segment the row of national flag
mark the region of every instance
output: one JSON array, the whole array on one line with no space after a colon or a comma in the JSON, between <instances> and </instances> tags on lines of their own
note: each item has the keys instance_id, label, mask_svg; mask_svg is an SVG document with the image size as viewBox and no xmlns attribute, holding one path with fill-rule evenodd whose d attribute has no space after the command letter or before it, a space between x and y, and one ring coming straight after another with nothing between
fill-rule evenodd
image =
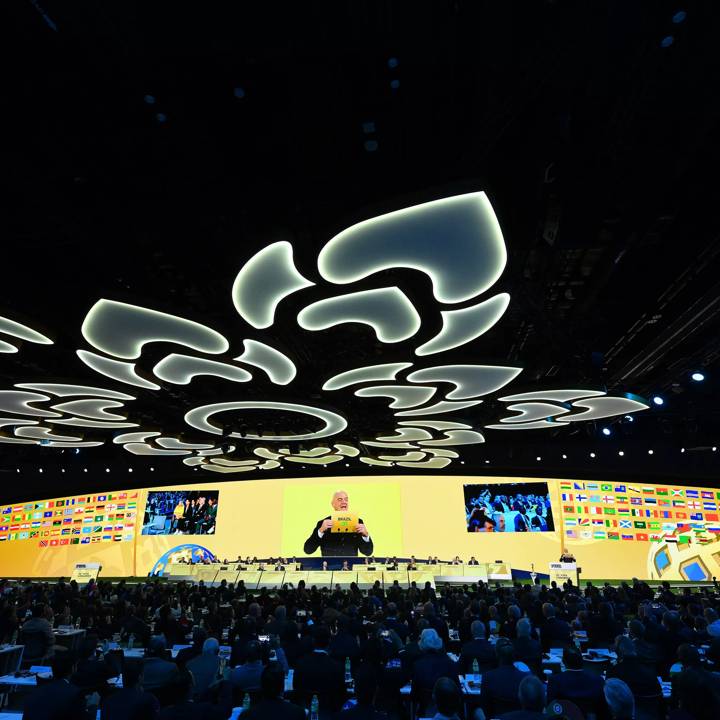
<instances>
[{"instance_id":1,"label":"row of national flag","mask_svg":"<svg viewBox=\"0 0 720 720\"><path fill-rule=\"evenodd\" d=\"M664 486L649 486L577 481L562 481L560 485L564 534L567 538L585 540L599 539L649 542L667 540L669 535L677 536L676 542L689 542L693 537L699 542L711 542L720 538L720 491L708 489Z\"/></svg>"}]
</instances>

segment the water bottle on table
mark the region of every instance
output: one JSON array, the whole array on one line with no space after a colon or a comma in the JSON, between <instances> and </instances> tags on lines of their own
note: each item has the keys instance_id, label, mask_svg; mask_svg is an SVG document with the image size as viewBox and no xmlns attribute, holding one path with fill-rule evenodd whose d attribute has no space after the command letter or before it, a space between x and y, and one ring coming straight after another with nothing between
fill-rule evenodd
<instances>
[{"instance_id":1,"label":"water bottle on table","mask_svg":"<svg viewBox=\"0 0 720 720\"><path fill-rule=\"evenodd\" d=\"M310 720L319 720L319 701L317 695L313 695L311 702L310 711Z\"/></svg>"}]
</instances>

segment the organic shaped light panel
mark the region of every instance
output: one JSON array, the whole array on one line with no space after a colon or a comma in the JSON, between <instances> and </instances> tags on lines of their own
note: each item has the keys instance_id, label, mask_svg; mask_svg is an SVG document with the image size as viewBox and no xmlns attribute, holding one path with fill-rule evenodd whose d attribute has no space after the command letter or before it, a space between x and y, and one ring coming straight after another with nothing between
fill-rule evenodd
<instances>
[{"instance_id":1,"label":"organic shaped light panel","mask_svg":"<svg viewBox=\"0 0 720 720\"><path fill-rule=\"evenodd\" d=\"M477 192L433 201L366 220L343 230L324 246L318 257L318 268L322 277L334 284L354 283L380 271L399 268L417 269L430 277L436 299L443 303L463 302L479 295L492 286L503 272L507 258L503 237L492 207L484 192Z\"/></svg>"},{"instance_id":2,"label":"organic shaped light panel","mask_svg":"<svg viewBox=\"0 0 720 720\"><path fill-rule=\"evenodd\" d=\"M153 441L161 447L165 449L196 450L206 450L213 449L213 445L209 444L186 443L178 440L177 438L169 437L160 437Z\"/></svg>"},{"instance_id":3,"label":"organic shaped light panel","mask_svg":"<svg viewBox=\"0 0 720 720\"><path fill-rule=\"evenodd\" d=\"M557 422L573 422L603 419L619 415L629 414L648 409L650 405L639 401L625 397L599 397L579 400L572 403L573 408L585 409L578 413L557 418Z\"/></svg>"},{"instance_id":4,"label":"organic shaped light panel","mask_svg":"<svg viewBox=\"0 0 720 720\"><path fill-rule=\"evenodd\" d=\"M135 397L122 393L102 388L81 385L77 385L54 383L23 383L14 385L15 387L24 389L33 390L43 393L47 393L61 397L70 396L83 395L119 400L130 401L135 400Z\"/></svg>"},{"instance_id":5,"label":"organic shaped light panel","mask_svg":"<svg viewBox=\"0 0 720 720\"><path fill-rule=\"evenodd\" d=\"M501 419L502 423L510 423L531 422L561 415L568 412L568 408L541 402L526 402L513 404L508 406L506 410L517 412L517 415Z\"/></svg>"},{"instance_id":6,"label":"organic shaped light panel","mask_svg":"<svg viewBox=\"0 0 720 720\"><path fill-rule=\"evenodd\" d=\"M0 412L5 412L22 415L27 415L48 418L61 418L61 413L34 407L33 404L43 402L50 400L50 396L32 392L16 390L0 390Z\"/></svg>"},{"instance_id":7,"label":"organic shaped light panel","mask_svg":"<svg viewBox=\"0 0 720 720\"><path fill-rule=\"evenodd\" d=\"M498 400L505 402L540 401L552 401L562 403L582 398L602 396L606 393L602 391L598 391L574 389L560 389L556 390L549 390L535 391L515 394L498 398Z\"/></svg>"},{"instance_id":8,"label":"organic shaped light panel","mask_svg":"<svg viewBox=\"0 0 720 720\"><path fill-rule=\"evenodd\" d=\"M436 390L434 387L417 386L387 385L389 386L377 386L361 388L355 391L355 395L359 397L388 397L394 399L388 406L393 409L399 409L415 407L424 404L432 398Z\"/></svg>"},{"instance_id":9,"label":"organic shaped light panel","mask_svg":"<svg viewBox=\"0 0 720 720\"><path fill-rule=\"evenodd\" d=\"M181 354L171 353L156 364L153 370L154 374L163 381L181 385L188 385L196 376L213 376L233 382L248 382L252 380L252 375L244 369L223 362Z\"/></svg>"},{"instance_id":10,"label":"organic shaped light panel","mask_svg":"<svg viewBox=\"0 0 720 720\"><path fill-rule=\"evenodd\" d=\"M496 391L514 379L521 372L523 368L477 365L446 365L418 370L408 375L407 379L412 382L424 383L429 382L446 382L455 385L455 389L446 395L447 400L463 400L488 394Z\"/></svg>"},{"instance_id":11,"label":"organic shaped light panel","mask_svg":"<svg viewBox=\"0 0 720 720\"><path fill-rule=\"evenodd\" d=\"M483 426L488 429L508 431L506 430L515 430L556 429L568 426L562 423L549 421L550 420L539 420L532 422L510 424L512 423L498 424L491 424Z\"/></svg>"},{"instance_id":12,"label":"organic shaped light panel","mask_svg":"<svg viewBox=\"0 0 720 720\"><path fill-rule=\"evenodd\" d=\"M124 403L116 401L103 399L82 399L64 402L52 406L52 409L71 415L78 415L87 418L98 420L121 421L125 421L127 417L114 413L108 412L107 408L119 408L124 407Z\"/></svg>"},{"instance_id":13,"label":"organic shaped light panel","mask_svg":"<svg viewBox=\"0 0 720 720\"><path fill-rule=\"evenodd\" d=\"M445 311L441 311L443 326L440 332L433 338L416 349L416 355L423 356L444 352L466 344L474 340L486 332L497 323L509 305L510 297L508 293L501 293L488 300L467 308Z\"/></svg>"},{"instance_id":14,"label":"organic shaped light panel","mask_svg":"<svg viewBox=\"0 0 720 720\"><path fill-rule=\"evenodd\" d=\"M413 427L405 427L396 429L396 434L392 436L378 436L377 441L399 442L414 442L422 440L430 440L434 437L431 433L421 428Z\"/></svg>"},{"instance_id":15,"label":"organic shaped light panel","mask_svg":"<svg viewBox=\"0 0 720 720\"><path fill-rule=\"evenodd\" d=\"M287 385L296 377L297 370L294 364L285 354L266 344L252 339L244 339L245 352L235 360L260 368L265 372L273 383L280 385Z\"/></svg>"},{"instance_id":16,"label":"organic shaped light panel","mask_svg":"<svg viewBox=\"0 0 720 720\"><path fill-rule=\"evenodd\" d=\"M347 323L359 323L371 326L382 343L393 343L402 341L414 336L422 324L419 315L406 295L398 287L387 287L373 290L367 290L317 301L303 309L298 316L298 324L306 330L317 331Z\"/></svg>"},{"instance_id":17,"label":"organic shaped light panel","mask_svg":"<svg viewBox=\"0 0 720 720\"><path fill-rule=\"evenodd\" d=\"M445 437L440 439L421 441L420 445L424 447L437 446L454 446L472 444L478 444L486 442L483 435L473 430L448 430L444 432Z\"/></svg>"},{"instance_id":18,"label":"organic shaped light panel","mask_svg":"<svg viewBox=\"0 0 720 720\"><path fill-rule=\"evenodd\" d=\"M135 455L150 456L166 456L189 455L191 451L187 450L181 450L159 449L152 446L146 443L126 443L124 446L125 450Z\"/></svg>"},{"instance_id":19,"label":"organic shaped light panel","mask_svg":"<svg viewBox=\"0 0 720 720\"><path fill-rule=\"evenodd\" d=\"M227 352L229 346L227 340L217 332L199 323L162 312L111 300L101 299L89 311L82 325L82 334L89 343L98 349L110 355L124 359L131 360L140 358L144 344L154 342L174 343L184 345L200 352L215 354Z\"/></svg>"},{"instance_id":20,"label":"organic shaped light panel","mask_svg":"<svg viewBox=\"0 0 720 720\"><path fill-rule=\"evenodd\" d=\"M0 353L6 353L10 354L18 352L18 348L10 343L0 340Z\"/></svg>"},{"instance_id":21,"label":"organic shaped light panel","mask_svg":"<svg viewBox=\"0 0 720 720\"><path fill-rule=\"evenodd\" d=\"M300 274L296 269L293 258L293 248L289 242L281 241L268 246L256 254L245 264L236 277L232 289L232 299L238 313L252 326L259 329L264 329L273 325L276 308L283 299L297 291L315 285Z\"/></svg>"},{"instance_id":22,"label":"organic shaped light panel","mask_svg":"<svg viewBox=\"0 0 720 720\"><path fill-rule=\"evenodd\" d=\"M25 426L19 427L15 430L15 436L20 437L28 438L42 441L49 440L72 443L82 441L81 437L57 435L52 432L50 428L39 426Z\"/></svg>"},{"instance_id":23,"label":"organic shaped light panel","mask_svg":"<svg viewBox=\"0 0 720 720\"><path fill-rule=\"evenodd\" d=\"M448 401L441 401L433 405L427 407L419 408L412 410L405 410L394 414L399 417L417 416L439 414L450 412L457 412L482 403L482 400L473 400L471 401L462 401L458 402Z\"/></svg>"},{"instance_id":24,"label":"organic shaped light panel","mask_svg":"<svg viewBox=\"0 0 720 720\"><path fill-rule=\"evenodd\" d=\"M408 426L413 426L428 427L432 429L439 430L462 429L471 429L471 426L463 423L449 421L417 419L412 421L399 421L399 425Z\"/></svg>"},{"instance_id":25,"label":"organic shaped light panel","mask_svg":"<svg viewBox=\"0 0 720 720\"><path fill-rule=\"evenodd\" d=\"M119 382L136 386L142 388L153 390L161 390L160 386L141 377L135 372L136 364L107 358L85 350L77 350L77 355L84 363L97 372Z\"/></svg>"},{"instance_id":26,"label":"organic shaped light panel","mask_svg":"<svg viewBox=\"0 0 720 720\"><path fill-rule=\"evenodd\" d=\"M402 363L390 363L363 367L343 372L334 376L325 382L322 389L328 391L338 390L356 384L377 381L381 381L394 380L397 374L403 370L412 367L412 363L400 362Z\"/></svg>"},{"instance_id":27,"label":"organic shaped light panel","mask_svg":"<svg viewBox=\"0 0 720 720\"><path fill-rule=\"evenodd\" d=\"M39 421L32 420L25 418L0 418L0 428L5 426L30 425L37 425Z\"/></svg>"},{"instance_id":28,"label":"organic shaped light panel","mask_svg":"<svg viewBox=\"0 0 720 720\"><path fill-rule=\"evenodd\" d=\"M32 343L47 345L52 345L54 342L44 335L26 325L17 322L5 317L0 316L0 333L6 334Z\"/></svg>"},{"instance_id":29,"label":"organic shaped light panel","mask_svg":"<svg viewBox=\"0 0 720 720\"><path fill-rule=\"evenodd\" d=\"M138 431L136 432L124 433L115 437L113 440L113 444L138 443L144 443L149 439L155 437L160 436L159 432Z\"/></svg>"}]
</instances>

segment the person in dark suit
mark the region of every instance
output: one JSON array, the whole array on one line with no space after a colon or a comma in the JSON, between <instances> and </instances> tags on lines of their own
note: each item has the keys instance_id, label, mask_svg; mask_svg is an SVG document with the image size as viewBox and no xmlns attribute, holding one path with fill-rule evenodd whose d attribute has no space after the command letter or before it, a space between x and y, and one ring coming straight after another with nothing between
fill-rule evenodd
<instances>
[{"instance_id":1,"label":"person in dark suit","mask_svg":"<svg viewBox=\"0 0 720 720\"><path fill-rule=\"evenodd\" d=\"M383 623L387 629L395 632L404 644L406 641L409 634L408 626L403 622L398 619L397 614L398 610L395 602L389 602L386 608L385 617Z\"/></svg>"},{"instance_id":2,"label":"person in dark suit","mask_svg":"<svg viewBox=\"0 0 720 720\"><path fill-rule=\"evenodd\" d=\"M81 689L70 683L69 679L74 670L74 661L65 654L59 654L51 660L53 680L46 684L37 687L34 692L28 695L24 705L23 720L94 720L96 713L96 707L87 705L85 696Z\"/></svg>"},{"instance_id":3,"label":"person in dark suit","mask_svg":"<svg viewBox=\"0 0 720 720\"><path fill-rule=\"evenodd\" d=\"M142 672L143 666L141 660L125 659L122 674L123 688L111 694L103 700L101 707L101 720L155 720L159 712L160 706L156 697L142 689Z\"/></svg>"},{"instance_id":4,"label":"person in dark suit","mask_svg":"<svg viewBox=\"0 0 720 720\"><path fill-rule=\"evenodd\" d=\"M555 617L556 609L551 603L544 603L542 609L544 620L540 627L542 649L546 652L551 648L566 647L571 643L571 629L568 623Z\"/></svg>"},{"instance_id":5,"label":"person in dark suit","mask_svg":"<svg viewBox=\"0 0 720 720\"><path fill-rule=\"evenodd\" d=\"M459 719L459 714L463 705L463 700L461 692L456 683L448 677L441 677L436 682L433 688L432 695L432 700L434 705L437 710L436 719L455 720Z\"/></svg>"},{"instance_id":6,"label":"person in dark suit","mask_svg":"<svg viewBox=\"0 0 720 720\"><path fill-rule=\"evenodd\" d=\"M153 636L150 641L146 656L144 663L143 673L144 677L144 687L148 690L160 690L168 687L177 680L178 668L175 663L165 659L166 651L166 642L164 636Z\"/></svg>"},{"instance_id":7,"label":"person in dark suit","mask_svg":"<svg viewBox=\"0 0 720 720\"><path fill-rule=\"evenodd\" d=\"M430 694L438 679L442 677L456 678L457 674L457 668L456 663L452 661L444 651L442 640L435 629L429 628L422 631L419 642L419 647L422 654L414 663L412 673L412 686L413 692L420 697L425 693Z\"/></svg>"},{"instance_id":8,"label":"person in dark suit","mask_svg":"<svg viewBox=\"0 0 720 720\"><path fill-rule=\"evenodd\" d=\"M352 633L350 627L350 620L347 616L341 615L337 621L337 632L331 641L329 648L329 653L331 657L343 663L349 657L353 665L360 655L360 647L357 639Z\"/></svg>"},{"instance_id":9,"label":"person in dark suit","mask_svg":"<svg viewBox=\"0 0 720 720\"><path fill-rule=\"evenodd\" d=\"M540 669L542 662L542 650L540 642L531 637L532 627L528 618L521 618L516 625L516 637L513 643L516 659L525 663L533 670Z\"/></svg>"},{"instance_id":10,"label":"person in dark suit","mask_svg":"<svg viewBox=\"0 0 720 720\"><path fill-rule=\"evenodd\" d=\"M479 672L483 672L489 669L496 667L496 656L494 648L485 638L486 632L484 622L477 620L472 622L470 630L473 638L462 646L458 663L459 671L463 674L471 673L474 659L478 661Z\"/></svg>"},{"instance_id":11,"label":"person in dark suit","mask_svg":"<svg viewBox=\"0 0 720 720\"><path fill-rule=\"evenodd\" d=\"M524 678L521 682L518 691L518 698L521 708L520 710L511 711L500 716L500 720L543 720L547 717L544 713L546 694L544 685L536 676L530 675Z\"/></svg>"},{"instance_id":12,"label":"person in dark suit","mask_svg":"<svg viewBox=\"0 0 720 720\"><path fill-rule=\"evenodd\" d=\"M186 666L188 670L192 673L194 680L194 698L204 697L208 691L218 680L220 663L219 654L219 641L215 638L209 638L204 642L202 654L189 661Z\"/></svg>"},{"instance_id":13,"label":"person in dark suit","mask_svg":"<svg viewBox=\"0 0 720 720\"><path fill-rule=\"evenodd\" d=\"M97 636L91 636L84 639L80 644L78 651L78 659L74 673L71 678L71 683L75 686L80 688L87 693L98 692L102 695L108 694L109 688L107 682L108 678L116 674L104 661L96 659Z\"/></svg>"},{"instance_id":14,"label":"person in dark suit","mask_svg":"<svg viewBox=\"0 0 720 720\"><path fill-rule=\"evenodd\" d=\"M179 650L175 658L175 662L179 668L184 668L187 663L194 658L201 655L204 643L207 638L207 631L198 625L193 628L192 635L192 643L190 647L183 648Z\"/></svg>"},{"instance_id":15,"label":"person in dark suit","mask_svg":"<svg viewBox=\"0 0 720 720\"><path fill-rule=\"evenodd\" d=\"M327 627L323 625L317 625L313 633L313 652L300 658L296 664L293 683L294 688L306 704L315 693L319 696L321 713L338 712L345 698L344 665L330 657L328 650L330 643L330 633Z\"/></svg>"},{"instance_id":16,"label":"person in dark suit","mask_svg":"<svg viewBox=\"0 0 720 720\"><path fill-rule=\"evenodd\" d=\"M206 702L192 702L192 697L194 690L193 674L186 669L177 674L172 686L175 703L162 709L159 715L159 720L226 720L232 712L232 695L228 692L221 695L220 700L217 704ZM229 684L226 684L226 689L229 690Z\"/></svg>"},{"instance_id":17,"label":"person in dark suit","mask_svg":"<svg viewBox=\"0 0 720 720\"><path fill-rule=\"evenodd\" d=\"M361 518L354 533L330 533L333 523L330 515L323 519L318 521L304 545L304 552L311 556L319 547L323 556L356 556L360 553L366 556L373 555L373 541ZM333 494L331 505L335 512L346 512L350 506L347 492L340 490Z\"/></svg>"},{"instance_id":18,"label":"person in dark suit","mask_svg":"<svg viewBox=\"0 0 720 720\"><path fill-rule=\"evenodd\" d=\"M378 689L378 683L373 669L366 663L359 667L355 675L355 696L357 703L354 707L343 711L337 716L338 720L387 720L388 716L386 713L380 711L375 708L375 699Z\"/></svg>"},{"instance_id":19,"label":"person in dark suit","mask_svg":"<svg viewBox=\"0 0 720 720\"><path fill-rule=\"evenodd\" d=\"M498 667L482 674L481 685L481 703L487 716L494 717L495 707L501 705L505 708L520 709L518 697L520 682L530 674L519 670L514 665L514 649L511 641L506 638L501 638L497 641L495 649L497 657Z\"/></svg>"},{"instance_id":20,"label":"person in dark suit","mask_svg":"<svg viewBox=\"0 0 720 720\"><path fill-rule=\"evenodd\" d=\"M305 720L305 712L302 708L283 699L284 689L284 672L278 663L270 663L263 671L261 677L261 687L262 699L241 715L247 720Z\"/></svg>"},{"instance_id":21,"label":"person in dark suit","mask_svg":"<svg viewBox=\"0 0 720 720\"><path fill-rule=\"evenodd\" d=\"M601 675L583 669L583 658L579 650L572 645L563 650L563 662L566 668L563 672L551 675L548 681L548 701L551 702L556 699L564 699L572 701L583 701L591 703L602 703L604 680Z\"/></svg>"},{"instance_id":22,"label":"person in dark suit","mask_svg":"<svg viewBox=\"0 0 720 720\"><path fill-rule=\"evenodd\" d=\"M620 635L616 638L615 647L619 662L607 670L607 678L615 677L626 683L635 696L645 696L660 695L662 690L653 666L641 661L637 654L633 641L628 637Z\"/></svg>"},{"instance_id":23,"label":"person in dark suit","mask_svg":"<svg viewBox=\"0 0 720 720\"><path fill-rule=\"evenodd\" d=\"M474 556L471 556L470 561L469 559L468 565L475 566L479 565L479 563L477 560Z\"/></svg>"},{"instance_id":24,"label":"person in dark suit","mask_svg":"<svg viewBox=\"0 0 720 720\"><path fill-rule=\"evenodd\" d=\"M575 557L565 548L563 548L561 555L558 562L565 563L571 563L576 562Z\"/></svg>"}]
</instances>

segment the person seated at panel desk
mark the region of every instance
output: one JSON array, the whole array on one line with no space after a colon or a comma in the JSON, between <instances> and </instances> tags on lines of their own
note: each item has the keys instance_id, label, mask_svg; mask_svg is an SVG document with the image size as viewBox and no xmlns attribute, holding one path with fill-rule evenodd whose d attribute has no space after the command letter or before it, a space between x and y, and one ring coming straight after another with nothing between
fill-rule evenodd
<instances>
[{"instance_id":1,"label":"person seated at panel desk","mask_svg":"<svg viewBox=\"0 0 720 720\"><path fill-rule=\"evenodd\" d=\"M309 537L304 544L304 552L311 556L319 547L323 556L356 556L360 553L366 556L371 556L373 552L373 541L362 519L358 519L358 524L354 533L332 533L333 520L328 516L317 522ZM349 508L349 500L347 492L339 490L332 495L331 504L334 512L347 512Z\"/></svg>"},{"instance_id":2,"label":"person seated at panel desk","mask_svg":"<svg viewBox=\"0 0 720 720\"><path fill-rule=\"evenodd\" d=\"M463 561L456 555L451 564L454 565L462 565L463 563Z\"/></svg>"},{"instance_id":3,"label":"person seated at panel desk","mask_svg":"<svg viewBox=\"0 0 720 720\"><path fill-rule=\"evenodd\" d=\"M479 563L474 556L471 556L470 560L468 561L468 565L472 565L476 566L480 564Z\"/></svg>"},{"instance_id":4,"label":"person seated at panel desk","mask_svg":"<svg viewBox=\"0 0 720 720\"><path fill-rule=\"evenodd\" d=\"M407 568L408 571L417 571L418 569L416 560L414 555L411 555Z\"/></svg>"},{"instance_id":5,"label":"person seated at panel desk","mask_svg":"<svg viewBox=\"0 0 720 720\"><path fill-rule=\"evenodd\" d=\"M287 561L282 558L278 558L274 566L274 570L277 571L286 571Z\"/></svg>"},{"instance_id":6,"label":"person seated at panel desk","mask_svg":"<svg viewBox=\"0 0 720 720\"><path fill-rule=\"evenodd\" d=\"M349 565L348 561L346 560L344 560L340 569L342 571L351 571L352 568Z\"/></svg>"},{"instance_id":7,"label":"person seated at panel desk","mask_svg":"<svg viewBox=\"0 0 720 720\"><path fill-rule=\"evenodd\" d=\"M391 571L396 571L398 568L398 561L397 557L393 556L392 558L386 558L386 570Z\"/></svg>"},{"instance_id":8,"label":"person seated at panel desk","mask_svg":"<svg viewBox=\"0 0 720 720\"><path fill-rule=\"evenodd\" d=\"M438 564L438 560L437 557L433 558L432 556L428 556L428 558L426 564L433 565L434 565Z\"/></svg>"}]
</instances>

